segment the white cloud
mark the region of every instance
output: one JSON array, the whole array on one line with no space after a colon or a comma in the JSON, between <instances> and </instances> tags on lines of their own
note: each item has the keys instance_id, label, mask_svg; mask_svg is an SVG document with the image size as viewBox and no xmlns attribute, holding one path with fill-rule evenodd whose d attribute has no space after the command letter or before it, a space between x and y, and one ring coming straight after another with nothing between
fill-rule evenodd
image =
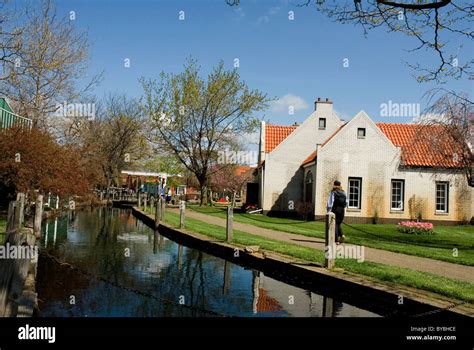
<instances>
[{"instance_id":1,"label":"white cloud","mask_svg":"<svg viewBox=\"0 0 474 350\"><path fill-rule=\"evenodd\" d=\"M245 18L246 14L244 10L243 10L241 6L240 6L235 9L234 8L234 13L235 17L234 20L239 21Z\"/></svg>"},{"instance_id":2,"label":"white cloud","mask_svg":"<svg viewBox=\"0 0 474 350\"><path fill-rule=\"evenodd\" d=\"M308 104L306 102L302 97L291 94L287 94L277 100L272 102L271 107L272 112L287 112L289 111L289 107L292 106L295 112L299 110L305 109L308 108Z\"/></svg>"},{"instance_id":3,"label":"white cloud","mask_svg":"<svg viewBox=\"0 0 474 350\"><path fill-rule=\"evenodd\" d=\"M276 7L271 7L265 14L265 15L258 17L257 22L259 24L265 24L270 22L270 18L275 15L280 11L280 7L278 6L274 6Z\"/></svg>"}]
</instances>

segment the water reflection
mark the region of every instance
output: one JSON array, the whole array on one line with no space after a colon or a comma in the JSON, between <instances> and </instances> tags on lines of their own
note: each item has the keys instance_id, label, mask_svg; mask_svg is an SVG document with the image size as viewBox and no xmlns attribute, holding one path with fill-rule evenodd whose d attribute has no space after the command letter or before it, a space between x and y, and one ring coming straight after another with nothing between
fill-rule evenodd
<instances>
[{"instance_id":1,"label":"water reflection","mask_svg":"<svg viewBox=\"0 0 474 350\"><path fill-rule=\"evenodd\" d=\"M46 222L42 240L43 250L79 268L75 270L66 265L62 266L47 258L40 259L38 270L38 290L41 316L211 316L215 314L238 316L305 316L326 317L349 316L377 316L372 313L318 294L286 284L266 276L262 272L244 268L224 260L178 244L155 232L136 219L129 210L103 208L68 213L65 217Z\"/></svg>"}]
</instances>

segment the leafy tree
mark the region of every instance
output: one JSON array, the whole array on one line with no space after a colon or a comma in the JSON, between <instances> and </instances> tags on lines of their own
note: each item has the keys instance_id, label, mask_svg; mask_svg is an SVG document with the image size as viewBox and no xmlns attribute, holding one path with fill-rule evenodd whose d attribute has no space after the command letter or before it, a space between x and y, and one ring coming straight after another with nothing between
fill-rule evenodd
<instances>
[{"instance_id":1,"label":"leafy tree","mask_svg":"<svg viewBox=\"0 0 474 350\"><path fill-rule=\"evenodd\" d=\"M174 155L189 171L195 175L199 183L201 194L201 205L207 202L207 188L212 167L216 164L219 151L235 147L239 135L253 131L259 124L253 113L265 110L269 101L265 94L257 90L250 90L246 83L241 80L237 69L226 70L222 61L212 69L205 80L200 75L200 68L195 60L189 58L182 73L175 74L162 72L159 81L142 78L141 82L144 92L143 107L149 117L150 129L150 139L168 152Z\"/></svg>"},{"instance_id":2,"label":"leafy tree","mask_svg":"<svg viewBox=\"0 0 474 350\"><path fill-rule=\"evenodd\" d=\"M27 130L19 128L12 128L1 131L0 144L0 197L4 202L13 199L16 192L30 192L37 189L42 193L50 192L61 196L68 195L85 195L89 193L95 180L95 176L91 169L90 164L85 163L81 157L81 150L71 146L60 145L47 133L38 129Z\"/></svg>"}]
</instances>

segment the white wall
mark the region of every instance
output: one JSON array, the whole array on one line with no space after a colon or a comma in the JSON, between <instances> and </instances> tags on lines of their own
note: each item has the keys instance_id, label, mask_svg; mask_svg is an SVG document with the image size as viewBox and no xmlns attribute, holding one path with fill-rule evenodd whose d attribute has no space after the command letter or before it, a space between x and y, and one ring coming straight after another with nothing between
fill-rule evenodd
<instances>
[{"instance_id":1,"label":"white wall","mask_svg":"<svg viewBox=\"0 0 474 350\"><path fill-rule=\"evenodd\" d=\"M338 117L334 112L331 103L322 102L317 104L316 109L312 114L281 143L271 152L265 155L265 170L263 184L263 200L262 207L264 211L275 210L288 210L288 202L293 200L294 204L302 199L302 193L303 173L301 169L302 162L315 150L318 143L322 143L340 127L341 123ZM319 118L326 118L326 130L319 130Z\"/></svg>"},{"instance_id":2,"label":"white wall","mask_svg":"<svg viewBox=\"0 0 474 350\"><path fill-rule=\"evenodd\" d=\"M420 213L423 220L438 220L457 221L470 220L474 206L472 188L468 188L464 176L460 174L456 175L445 171L436 173L430 170L410 169L404 170L399 167L400 157L400 149L395 147L364 112L360 112L332 139L318 151L317 165L316 198L315 215L325 215L327 195L331 189L334 180L339 179L347 193L348 177L362 177L362 201L360 210L347 209L346 216L350 217L369 218L410 219ZM435 181L450 181L449 200L449 214L440 214L435 212ZM405 179L404 209L402 212L390 210L391 179ZM366 128L366 139L357 139L357 128Z\"/></svg>"}]
</instances>

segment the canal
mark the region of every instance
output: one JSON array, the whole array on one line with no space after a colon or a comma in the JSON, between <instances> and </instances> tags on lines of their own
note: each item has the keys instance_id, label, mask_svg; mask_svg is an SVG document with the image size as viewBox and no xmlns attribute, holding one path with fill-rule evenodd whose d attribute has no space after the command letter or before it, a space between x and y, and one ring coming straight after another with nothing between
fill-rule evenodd
<instances>
[{"instance_id":1,"label":"canal","mask_svg":"<svg viewBox=\"0 0 474 350\"><path fill-rule=\"evenodd\" d=\"M168 317L223 316L263 317L371 317L379 315L325 295L302 289L267 276L263 272L243 267L225 260L179 244L154 231L135 218L130 209L108 208L77 210L46 222L44 226L41 244L43 253L40 257L38 265L37 287L40 317Z\"/></svg>"}]
</instances>

